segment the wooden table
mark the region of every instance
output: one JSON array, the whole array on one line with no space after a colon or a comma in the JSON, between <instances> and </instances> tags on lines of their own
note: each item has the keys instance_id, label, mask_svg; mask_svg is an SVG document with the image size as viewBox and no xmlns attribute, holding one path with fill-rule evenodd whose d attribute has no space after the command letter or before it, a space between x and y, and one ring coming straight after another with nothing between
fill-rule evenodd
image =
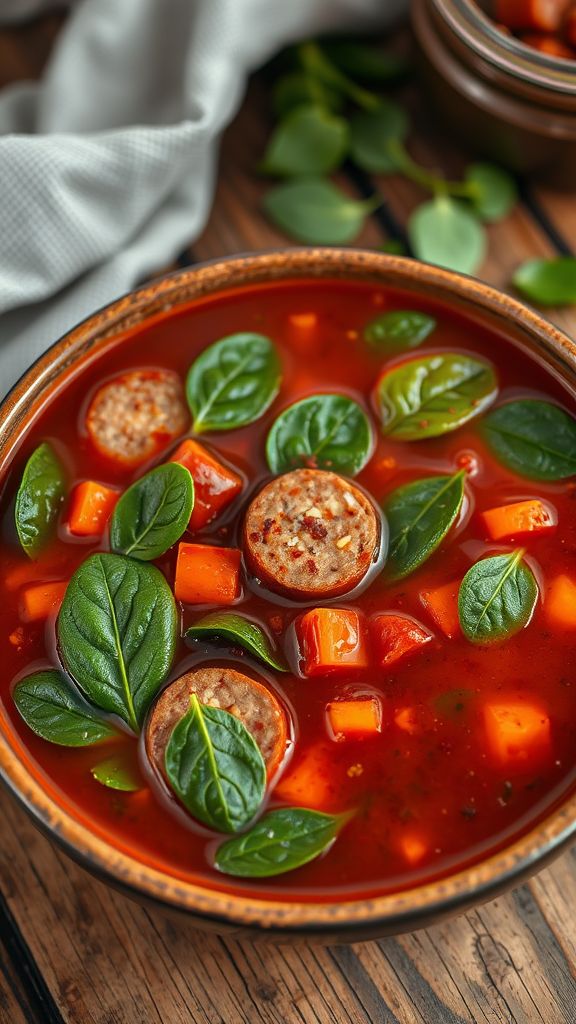
<instances>
[{"instance_id":1,"label":"wooden table","mask_svg":"<svg viewBox=\"0 0 576 1024\"><path fill-rule=\"evenodd\" d=\"M275 946L204 935L185 923L145 910L93 880L44 839L6 793L0 793L0 1019L3 1024L197 1024L464 1024L573 1024L576 1019L576 850L569 852L527 884L504 897L444 924L406 936L344 947ZM251 170L267 132L267 115L257 82L225 140L214 208L208 227L182 259L182 263L285 244L285 239L265 222L258 206L263 187ZM490 256L480 276L505 287L511 271L524 257L570 252L570 239L576 236L576 200L535 186L525 186L522 203L509 219L490 230ZM359 244L379 247L391 233L401 237L407 214L420 197L418 189L400 179L370 181L342 175L342 184L352 192L380 190L386 203L367 225ZM50 17L28 28L0 33L0 83L38 73L59 22ZM454 172L464 159L435 128L431 134L416 97L409 97L419 123L412 151L430 164ZM576 309L552 317L566 329L576 332Z\"/></svg>"}]
</instances>

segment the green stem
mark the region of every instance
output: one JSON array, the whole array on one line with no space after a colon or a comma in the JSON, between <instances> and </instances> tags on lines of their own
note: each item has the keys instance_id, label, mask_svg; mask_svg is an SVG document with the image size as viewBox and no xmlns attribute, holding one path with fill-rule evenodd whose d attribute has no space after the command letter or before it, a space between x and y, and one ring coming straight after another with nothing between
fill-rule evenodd
<instances>
[{"instance_id":1,"label":"green stem","mask_svg":"<svg viewBox=\"0 0 576 1024\"><path fill-rule=\"evenodd\" d=\"M410 180L438 196L447 195L469 199L475 196L476 190L473 184L466 182L449 181L433 173L415 162L399 139L391 139L388 145L390 155L396 167L400 171Z\"/></svg>"},{"instance_id":2,"label":"green stem","mask_svg":"<svg viewBox=\"0 0 576 1024\"><path fill-rule=\"evenodd\" d=\"M357 104L361 109L373 111L377 109L381 104L380 98L375 94L359 86L351 79L334 65L315 42L309 41L300 45L297 51L300 62L305 71L312 78L316 77L328 85L333 85Z\"/></svg>"}]
</instances>

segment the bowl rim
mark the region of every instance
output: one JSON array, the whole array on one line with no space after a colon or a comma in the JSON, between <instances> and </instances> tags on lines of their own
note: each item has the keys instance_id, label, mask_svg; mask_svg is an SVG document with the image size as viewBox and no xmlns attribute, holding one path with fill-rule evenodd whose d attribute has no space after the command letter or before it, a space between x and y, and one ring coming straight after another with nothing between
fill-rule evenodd
<instances>
[{"instance_id":1,"label":"bowl rim","mask_svg":"<svg viewBox=\"0 0 576 1024\"><path fill-rule=\"evenodd\" d=\"M576 834L576 791L566 794L551 811L517 838L478 862L409 889L377 896L337 897L332 902L267 899L217 890L165 874L101 838L80 815L73 815L57 802L41 772L33 773L23 759L25 748L15 737L0 705L0 778L44 833L86 868L127 894L187 913L224 929L242 926L274 933L338 934L399 932L487 899L533 871L562 850ZM412 290L471 317L475 309L481 320L547 357L548 370L576 381L576 346L567 335L518 300L474 278L409 259L356 248L303 248L282 249L215 259L161 276L103 307L56 341L22 376L0 405L0 475L4 472L20 439L45 402L52 400L74 374L84 368L87 361L103 353L106 344L156 314L163 317L199 298L261 282L297 279L371 279L375 286Z\"/></svg>"}]
</instances>

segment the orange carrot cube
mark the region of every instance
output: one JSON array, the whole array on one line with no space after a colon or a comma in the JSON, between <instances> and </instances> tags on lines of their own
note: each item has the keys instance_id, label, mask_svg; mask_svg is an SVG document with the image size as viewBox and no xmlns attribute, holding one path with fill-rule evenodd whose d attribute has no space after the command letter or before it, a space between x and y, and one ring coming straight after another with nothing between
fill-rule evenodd
<instances>
[{"instance_id":1,"label":"orange carrot cube","mask_svg":"<svg viewBox=\"0 0 576 1024\"><path fill-rule=\"evenodd\" d=\"M194 505L189 525L191 530L196 531L203 529L219 515L241 491L243 486L242 478L233 470L214 457L204 446L191 439L186 439L181 443L172 456L170 461L179 463L189 470L194 482Z\"/></svg>"},{"instance_id":2,"label":"orange carrot cube","mask_svg":"<svg viewBox=\"0 0 576 1024\"><path fill-rule=\"evenodd\" d=\"M274 795L289 804L320 810L331 807L337 799L338 788L334 779L334 769L329 746L324 743L316 743L295 758L295 763L289 765L287 771L275 788Z\"/></svg>"},{"instance_id":3,"label":"orange carrot cube","mask_svg":"<svg viewBox=\"0 0 576 1024\"><path fill-rule=\"evenodd\" d=\"M421 731L417 717L416 710L412 707L405 707L398 710L394 716L394 723L401 729L411 735L415 735Z\"/></svg>"},{"instance_id":4,"label":"orange carrot cube","mask_svg":"<svg viewBox=\"0 0 576 1024\"><path fill-rule=\"evenodd\" d=\"M526 45L540 52L548 55L566 60L576 60L576 54L573 49L557 36L544 34L529 33L521 36L521 41Z\"/></svg>"},{"instance_id":5,"label":"orange carrot cube","mask_svg":"<svg viewBox=\"0 0 576 1024\"><path fill-rule=\"evenodd\" d=\"M66 580L36 584L25 589L20 598L20 617L26 622L39 621L46 618L51 614L58 611L68 585Z\"/></svg>"},{"instance_id":6,"label":"orange carrot cube","mask_svg":"<svg viewBox=\"0 0 576 1024\"><path fill-rule=\"evenodd\" d=\"M70 509L68 515L68 527L71 533L77 536L101 536L119 498L118 490L107 487L99 483L89 480L82 482L75 487L72 495Z\"/></svg>"},{"instance_id":7,"label":"orange carrot cube","mask_svg":"<svg viewBox=\"0 0 576 1024\"><path fill-rule=\"evenodd\" d=\"M322 674L330 670L366 668L368 664L364 624L358 612L349 609L333 608L316 608L305 613L298 622L296 628L300 649L304 663L304 671L307 676Z\"/></svg>"},{"instance_id":8,"label":"orange carrot cube","mask_svg":"<svg viewBox=\"0 0 576 1024\"><path fill-rule=\"evenodd\" d=\"M539 500L533 499L484 510L480 516L489 538L496 541L513 539L527 533L536 534L545 533L555 528L557 524L556 515L550 507Z\"/></svg>"},{"instance_id":9,"label":"orange carrot cube","mask_svg":"<svg viewBox=\"0 0 576 1024\"><path fill-rule=\"evenodd\" d=\"M422 592L421 597L422 602L436 624L448 638L454 638L460 634L460 626L458 612L458 595L461 581L451 581L432 590Z\"/></svg>"},{"instance_id":10,"label":"orange carrot cube","mask_svg":"<svg viewBox=\"0 0 576 1024\"><path fill-rule=\"evenodd\" d=\"M378 663L382 667L387 667L395 663L408 654L420 648L432 639L432 634L422 626L414 620L406 616L388 612L376 615L371 621L370 628L373 643Z\"/></svg>"},{"instance_id":11,"label":"orange carrot cube","mask_svg":"<svg viewBox=\"0 0 576 1024\"><path fill-rule=\"evenodd\" d=\"M311 352L319 338L318 325L318 317L316 313L312 312L303 312L299 313L290 314L287 319L287 339L290 346L295 352L305 355Z\"/></svg>"},{"instance_id":12,"label":"orange carrot cube","mask_svg":"<svg viewBox=\"0 0 576 1024\"><path fill-rule=\"evenodd\" d=\"M566 575L562 574L553 579L548 588L544 602L544 614L551 625L565 629L576 629L576 583Z\"/></svg>"},{"instance_id":13,"label":"orange carrot cube","mask_svg":"<svg viewBox=\"0 0 576 1024\"><path fill-rule=\"evenodd\" d=\"M357 738L376 734L381 732L382 724L382 710L380 702L376 696L364 697L366 698L332 701L327 706L327 717L331 731L336 739Z\"/></svg>"},{"instance_id":14,"label":"orange carrot cube","mask_svg":"<svg viewBox=\"0 0 576 1024\"><path fill-rule=\"evenodd\" d=\"M408 833L401 836L399 842L400 851L407 862L412 866L414 866L423 860L428 851L428 846L422 837L414 833Z\"/></svg>"},{"instance_id":15,"label":"orange carrot cube","mask_svg":"<svg viewBox=\"0 0 576 1024\"><path fill-rule=\"evenodd\" d=\"M496 21L511 29L531 29L543 32L554 32L559 29L565 9L567 5L567 0L495 0L493 15Z\"/></svg>"},{"instance_id":16,"label":"orange carrot cube","mask_svg":"<svg viewBox=\"0 0 576 1024\"><path fill-rule=\"evenodd\" d=\"M240 574L241 552L235 549L199 544L180 543L178 551L174 591L176 599L186 604L213 604L228 605L233 603L240 594Z\"/></svg>"},{"instance_id":17,"label":"orange carrot cube","mask_svg":"<svg viewBox=\"0 0 576 1024\"><path fill-rule=\"evenodd\" d=\"M532 766L550 752L550 722L547 714L539 708L527 703L513 702L515 703L487 703L483 712L488 748L494 760L507 768Z\"/></svg>"}]
</instances>

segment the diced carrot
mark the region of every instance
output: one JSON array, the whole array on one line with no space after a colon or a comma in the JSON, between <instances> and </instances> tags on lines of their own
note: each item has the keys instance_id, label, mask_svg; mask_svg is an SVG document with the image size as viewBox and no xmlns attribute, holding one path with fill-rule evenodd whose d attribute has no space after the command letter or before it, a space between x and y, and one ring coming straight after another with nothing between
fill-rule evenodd
<instances>
[{"instance_id":1,"label":"diced carrot","mask_svg":"<svg viewBox=\"0 0 576 1024\"><path fill-rule=\"evenodd\" d=\"M412 867L421 861L428 851L428 847L423 838L413 833L408 833L400 837L399 842L399 846L403 856Z\"/></svg>"},{"instance_id":2,"label":"diced carrot","mask_svg":"<svg viewBox=\"0 0 576 1024\"><path fill-rule=\"evenodd\" d=\"M318 317L316 313L312 312L303 312L299 313L290 314L287 319L287 337L289 345L294 351L303 355L309 354L313 351L315 344L319 339L318 322Z\"/></svg>"},{"instance_id":3,"label":"diced carrot","mask_svg":"<svg viewBox=\"0 0 576 1024\"><path fill-rule=\"evenodd\" d=\"M571 629L576 629L576 583L566 575L562 574L553 579L548 588L544 601L544 613L549 623L560 628Z\"/></svg>"},{"instance_id":4,"label":"diced carrot","mask_svg":"<svg viewBox=\"0 0 576 1024\"><path fill-rule=\"evenodd\" d=\"M541 32L554 32L559 29L567 4L567 0L496 0L493 13L495 20L503 24L510 29L529 30L535 30Z\"/></svg>"},{"instance_id":5,"label":"diced carrot","mask_svg":"<svg viewBox=\"0 0 576 1024\"><path fill-rule=\"evenodd\" d=\"M274 796L290 804L320 810L330 807L337 798L338 788L334 779L333 765L328 744L318 743L308 748L296 760L296 764L290 766L274 790Z\"/></svg>"},{"instance_id":6,"label":"diced carrot","mask_svg":"<svg viewBox=\"0 0 576 1024\"><path fill-rule=\"evenodd\" d=\"M349 609L333 608L316 608L305 613L297 623L296 628L300 648L304 663L304 671L307 676L322 674L329 670L366 668L368 664L364 624L358 612Z\"/></svg>"},{"instance_id":7,"label":"diced carrot","mask_svg":"<svg viewBox=\"0 0 576 1024\"><path fill-rule=\"evenodd\" d=\"M382 667L388 667L412 652L429 642L432 638L432 634L417 622L407 616L391 613L382 613L373 617L370 624L372 640L378 663Z\"/></svg>"},{"instance_id":8,"label":"diced carrot","mask_svg":"<svg viewBox=\"0 0 576 1024\"><path fill-rule=\"evenodd\" d=\"M377 734L381 732L382 724L382 710L380 702L376 696L362 698L334 701L327 705L327 717L332 733L336 739L355 738Z\"/></svg>"},{"instance_id":9,"label":"diced carrot","mask_svg":"<svg viewBox=\"0 0 576 1024\"><path fill-rule=\"evenodd\" d=\"M531 766L550 752L550 722L546 713L539 708L527 703L489 703L484 706L484 719L488 748L493 757L499 764L508 768Z\"/></svg>"},{"instance_id":10,"label":"diced carrot","mask_svg":"<svg viewBox=\"0 0 576 1024\"><path fill-rule=\"evenodd\" d=\"M178 550L174 590L176 599L186 604L218 604L225 605L232 604L240 594L240 574L241 552L235 549L199 544L180 543Z\"/></svg>"},{"instance_id":11,"label":"diced carrot","mask_svg":"<svg viewBox=\"0 0 576 1024\"><path fill-rule=\"evenodd\" d=\"M420 732L420 726L418 722L416 712L412 706L399 709L395 714L394 719L395 724L401 729L411 735L414 735Z\"/></svg>"},{"instance_id":12,"label":"diced carrot","mask_svg":"<svg viewBox=\"0 0 576 1024\"><path fill-rule=\"evenodd\" d=\"M422 602L432 617L436 624L448 638L454 638L460 634L460 626L458 614L458 597L460 581L451 581L432 590L422 592L421 597Z\"/></svg>"},{"instance_id":13,"label":"diced carrot","mask_svg":"<svg viewBox=\"0 0 576 1024\"><path fill-rule=\"evenodd\" d=\"M547 505L537 499L532 499L488 509L480 513L480 517L483 523L489 538L496 541L515 539L527 533L536 534L545 533L555 528L557 524L557 518L555 512Z\"/></svg>"},{"instance_id":14,"label":"diced carrot","mask_svg":"<svg viewBox=\"0 0 576 1024\"><path fill-rule=\"evenodd\" d=\"M37 584L26 588L20 598L20 617L27 622L38 621L48 617L52 613L58 610L63 599L67 586L67 581L56 581Z\"/></svg>"},{"instance_id":15,"label":"diced carrot","mask_svg":"<svg viewBox=\"0 0 576 1024\"><path fill-rule=\"evenodd\" d=\"M566 60L576 60L576 53L564 41L557 37L552 35L524 34L520 38L524 44L540 52L548 55Z\"/></svg>"},{"instance_id":16,"label":"diced carrot","mask_svg":"<svg viewBox=\"0 0 576 1024\"><path fill-rule=\"evenodd\" d=\"M570 45L574 48L576 48L576 4L573 4L568 12L565 23L565 35Z\"/></svg>"},{"instance_id":17,"label":"diced carrot","mask_svg":"<svg viewBox=\"0 0 576 1024\"><path fill-rule=\"evenodd\" d=\"M78 536L101 536L119 498L118 490L107 487L99 483L89 480L82 482L75 487L72 495L70 509L68 515L68 527L71 533Z\"/></svg>"},{"instance_id":18,"label":"diced carrot","mask_svg":"<svg viewBox=\"0 0 576 1024\"><path fill-rule=\"evenodd\" d=\"M189 526L191 530L196 531L203 529L219 515L241 491L243 486L242 478L232 469L217 459L202 445L191 439L185 439L171 456L170 461L179 463L189 470L194 482L194 506Z\"/></svg>"}]
</instances>

